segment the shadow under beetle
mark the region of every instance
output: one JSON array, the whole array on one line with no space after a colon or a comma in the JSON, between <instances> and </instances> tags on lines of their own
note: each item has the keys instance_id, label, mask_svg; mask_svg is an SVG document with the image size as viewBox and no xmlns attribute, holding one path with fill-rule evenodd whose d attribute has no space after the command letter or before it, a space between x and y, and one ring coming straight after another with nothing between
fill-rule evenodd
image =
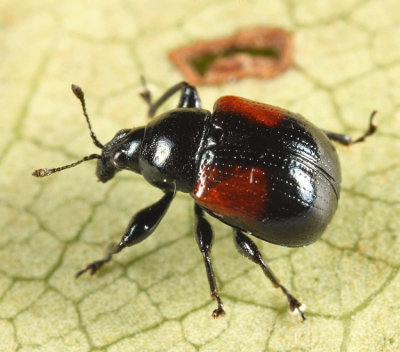
<instances>
[{"instance_id":1,"label":"shadow under beetle","mask_svg":"<svg viewBox=\"0 0 400 352\"><path fill-rule=\"evenodd\" d=\"M232 227L234 231L233 237L238 252L260 266L275 287L280 288L288 299L290 310L298 313L305 320L301 303L283 286L263 259L257 247L248 235L282 246L299 247L311 244L319 238L331 220L336 210L340 193L340 166L336 151L330 139L345 145L357 143L374 133L377 127L373 121L375 110L371 115L368 129L360 138L353 140L348 136L319 129L300 115L280 108L232 96L223 96L216 101L213 112L202 109L196 88L182 81L169 89L156 101L152 102L150 93L146 87L142 95L149 105L150 122L144 127L120 130L111 141L104 145L100 143L93 131L86 109L83 91L78 86L72 85L73 92L80 101L94 144L102 150L101 154L92 154L72 164L52 169L39 169L33 172L33 176L42 177L75 166L86 160L97 159L96 175L101 182L106 182L114 177L115 173L122 170L129 170L140 174L151 184L165 192L161 199L133 216L119 243L111 245L105 257L88 265L77 273L76 278L87 271L93 274L116 254L126 247L139 243L153 232L166 212L177 191L190 193L194 200L195 236L204 261L212 298L217 300L217 307L212 314L214 318L224 314L223 304L219 294L210 254L213 238L211 226L204 216L204 211ZM176 92L181 92L178 107L154 118L159 107Z\"/></svg>"}]
</instances>

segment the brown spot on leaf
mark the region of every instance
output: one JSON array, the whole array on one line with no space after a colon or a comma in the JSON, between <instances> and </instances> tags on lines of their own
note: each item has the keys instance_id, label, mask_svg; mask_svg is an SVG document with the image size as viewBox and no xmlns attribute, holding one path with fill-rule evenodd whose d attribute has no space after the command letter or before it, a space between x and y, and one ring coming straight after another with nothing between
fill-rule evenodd
<instances>
[{"instance_id":1,"label":"brown spot on leaf","mask_svg":"<svg viewBox=\"0 0 400 352\"><path fill-rule=\"evenodd\" d=\"M293 49L291 33L278 28L269 28L259 27L242 31L230 37L209 41L203 41L171 51L168 56L174 64L179 68L189 83L194 85L209 84L216 84L251 76L263 78L269 78L277 76L286 70L292 63L292 55Z\"/></svg>"}]
</instances>

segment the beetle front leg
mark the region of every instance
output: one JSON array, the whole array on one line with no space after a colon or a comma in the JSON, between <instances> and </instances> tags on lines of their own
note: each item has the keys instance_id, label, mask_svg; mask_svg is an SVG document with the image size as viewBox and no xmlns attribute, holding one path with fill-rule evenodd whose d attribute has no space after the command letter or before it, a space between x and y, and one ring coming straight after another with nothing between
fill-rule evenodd
<instances>
[{"instance_id":1,"label":"beetle front leg","mask_svg":"<svg viewBox=\"0 0 400 352\"><path fill-rule=\"evenodd\" d=\"M225 314L223 307L223 303L220 297L212 264L210 254L213 238L213 233L211 227L209 223L204 216L204 212L201 207L195 204L195 218L196 240L203 257L204 263L205 265L212 298L217 300L217 308L213 311L212 315L215 319L220 316Z\"/></svg>"},{"instance_id":2,"label":"beetle front leg","mask_svg":"<svg viewBox=\"0 0 400 352\"><path fill-rule=\"evenodd\" d=\"M108 249L107 254L103 259L96 261L88 265L82 270L76 273L75 277L77 278L88 270L92 276L106 263L111 260L113 255L120 252L124 248L134 245L142 241L146 238L153 232L160 222L175 195L175 191L168 191L159 201L141 210L133 216L123 236L118 244L114 243L111 244Z\"/></svg>"},{"instance_id":3,"label":"beetle front leg","mask_svg":"<svg viewBox=\"0 0 400 352\"><path fill-rule=\"evenodd\" d=\"M241 254L260 266L265 274L276 288L280 288L287 298L289 303L290 311L297 311L300 315L303 321L306 319L304 314L302 311L302 304L281 284L279 280L268 266L263 260L262 256L255 243L240 230L236 229L234 231L234 240L236 247L240 254Z\"/></svg>"},{"instance_id":4,"label":"beetle front leg","mask_svg":"<svg viewBox=\"0 0 400 352\"><path fill-rule=\"evenodd\" d=\"M362 142L368 137L375 133L377 129L377 124L375 123L373 119L377 112L378 111L373 111L370 116L368 129L367 129L363 135L358 138L354 140L352 140L351 136L332 132L324 130L322 130L327 136L330 139L343 145L347 146L361 142Z\"/></svg>"}]
</instances>

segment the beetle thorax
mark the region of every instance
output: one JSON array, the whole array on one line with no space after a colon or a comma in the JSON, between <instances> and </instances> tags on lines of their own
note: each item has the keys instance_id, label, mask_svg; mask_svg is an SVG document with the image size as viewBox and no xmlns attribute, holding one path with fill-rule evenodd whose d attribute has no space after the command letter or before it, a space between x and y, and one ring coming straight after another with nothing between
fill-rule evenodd
<instances>
[{"instance_id":1,"label":"beetle thorax","mask_svg":"<svg viewBox=\"0 0 400 352\"><path fill-rule=\"evenodd\" d=\"M191 192L197 168L199 151L201 147L206 127L205 121L210 114L208 111L199 109L182 108L170 111L156 118L147 125L140 152L139 163L140 172L148 182L157 187L163 189L175 188L184 192Z\"/></svg>"}]
</instances>

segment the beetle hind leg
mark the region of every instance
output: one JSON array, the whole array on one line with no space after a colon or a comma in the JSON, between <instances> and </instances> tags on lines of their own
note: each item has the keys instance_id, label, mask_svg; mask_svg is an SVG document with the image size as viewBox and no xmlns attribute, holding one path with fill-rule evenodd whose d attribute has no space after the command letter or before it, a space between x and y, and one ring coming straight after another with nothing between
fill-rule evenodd
<instances>
[{"instance_id":1,"label":"beetle hind leg","mask_svg":"<svg viewBox=\"0 0 400 352\"><path fill-rule=\"evenodd\" d=\"M306 318L302 310L303 308L301 302L294 297L281 283L269 267L263 260L262 256L255 243L240 230L235 228L234 233L234 240L236 247L240 254L244 256L260 266L264 273L269 279L276 288L280 288L287 298L291 312L297 312L304 322Z\"/></svg>"},{"instance_id":2,"label":"beetle hind leg","mask_svg":"<svg viewBox=\"0 0 400 352\"><path fill-rule=\"evenodd\" d=\"M214 310L212 314L213 318L215 319L225 314L223 307L223 303L220 297L212 264L210 254L213 238L213 233L211 227L209 223L204 216L204 212L201 207L195 204L195 228L196 240L203 257L204 263L205 265L211 293L211 297L217 301L217 309Z\"/></svg>"},{"instance_id":3,"label":"beetle hind leg","mask_svg":"<svg viewBox=\"0 0 400 352\"><path fill-rule=\"evenodd\" d=\"M375 110L370 114L368 129L358 138L354 140L353 140L351 136L343 134L340 134L324 130L322 130L326 135L328 138L343 145L347 146L361 142L362 142L368 137L374 134L376 131L378 127L374 120L374 116L376 115L377 111Z\"/></svg>"}]
</instances>

